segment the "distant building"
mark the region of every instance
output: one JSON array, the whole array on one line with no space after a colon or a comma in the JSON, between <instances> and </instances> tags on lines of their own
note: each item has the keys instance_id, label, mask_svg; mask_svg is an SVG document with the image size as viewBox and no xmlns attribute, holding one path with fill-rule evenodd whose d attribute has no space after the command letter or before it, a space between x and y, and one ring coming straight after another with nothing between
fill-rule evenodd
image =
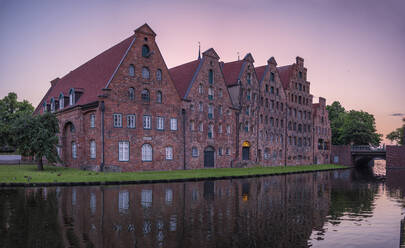
<instances>
[{"instance_id":1,"label":"distant building","mask_svg":"<svg viewBox=\"0 0 405 248\"><path fill-rule=\"evenodd\" d=\"M117 171L166 170L189 169L211 167L237 167L261 164L265 166L310 164L320 162L327 163L330 156L325 156L327 150L315 147L319 139L330 142L330 129L328 120L321 125L329 131L322 136L315 138L314 129L321 110L323 117L327 119L323 105L313 111L310 92L302 59L298 57L295 64L279 67L272 56L266 66L255 67L253 56L249 53L241 60L226 63L219 61L219 55L211 48L200 54L196 60L168 69L155 41L156 33L145 23L136 30L133 35L107 50L61 78L53 80L50 88L34 112L38 114L49 111L54 112L60 121L59 153L66 167L101 169Z\"/></svg>"}]
</instances>

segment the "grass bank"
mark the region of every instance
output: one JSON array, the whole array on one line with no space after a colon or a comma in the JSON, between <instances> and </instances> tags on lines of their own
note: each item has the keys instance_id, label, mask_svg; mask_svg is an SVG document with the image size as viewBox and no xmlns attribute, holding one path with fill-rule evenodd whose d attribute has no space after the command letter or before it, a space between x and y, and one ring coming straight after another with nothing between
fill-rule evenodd
<instances>
[{"instance_id":1,"label":"grass bank","mask_svg":"<svg viewBox=\"0 0 405 248\"><path fill-rule=\"evenodd\" d=\"M152 181L183 180L188 179L192 180L199 179L208 178L212 179L216 178L239 177L244 176L267 175L306 172L347 168L346 166L328 164L324 165L295 166L279 167L264 167L242 168L219 168L209 169L187 170L164 171L131 172L115 173L109 173L86 171L70 168L47 166L44 167L44 171L37 171L36 165L0 165L0 184L11 183L23 183L27 184L40 183L69 183L92 182L121 182Z\"/></svg>"}]
</instances>

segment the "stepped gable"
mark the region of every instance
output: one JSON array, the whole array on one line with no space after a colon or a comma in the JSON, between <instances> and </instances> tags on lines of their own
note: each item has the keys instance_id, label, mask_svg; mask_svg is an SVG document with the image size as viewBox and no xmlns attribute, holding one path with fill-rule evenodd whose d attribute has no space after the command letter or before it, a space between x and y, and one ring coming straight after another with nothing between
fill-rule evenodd
<instances>
[{"instance_id":1,"label":"stepped gable","mask_svg":"<svg viewBox=\"0 0 405 248\"><path fill-rule=\"evenodd\" d=\"M54 82L48 92L41 101L35 111L37 113L45 100L48 104L53 96L57 101L61 92L64 96L68 96L71 88L80 89L83 93L74 106L86 104L98 100L98 95L102 94L102 89L105 87L119 65L134 39L134 36L131 36L110 48L67 74L55 83ZM66 106L68 109L70 106Z\"/></svg>"},{"instance_id":2,"label":"stepped gable","mask_svg":"<svg viewBox=\"0 0 405 248\"><path fill-rule=\"evenodd\" d=\"M182 99L186 97L187 92L197 71L198 67L200 64L201 60L197 59L197 60L192 61L169 69L169 73L174 83L176 89L179 95Z\"/></svg>"}]
</instances>

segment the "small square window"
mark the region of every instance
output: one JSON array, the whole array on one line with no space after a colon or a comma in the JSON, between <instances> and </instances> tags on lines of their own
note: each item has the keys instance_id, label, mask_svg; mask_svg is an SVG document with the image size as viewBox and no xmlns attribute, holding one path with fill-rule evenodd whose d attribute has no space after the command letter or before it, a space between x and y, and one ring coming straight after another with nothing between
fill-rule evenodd
<instances>
[{"instance_id":1,"label":"small square window","mask_svg":"<svg viewBox=\"0 0 405 248\"><path fill-rule=\"evenodd\" d=\"M127 115L127 128L135 128L136 126L136 119L135 115Z\"/></svg>"},{"instance_id":2,"label":"small square window","mask_svg":"<svg viewBox=\"0 0 405 248\"><path fill-rule=\"evenodd\" d=\"M144 115L143 120L143 125L144 129L151 129L151 125L152 117L147 115Z\"/></svg>"},{"instance_id":3,"label":"small square window","mask_svg":"<svg viewBox=\"0 0 405 248\"><path fill-rule=\"evenodd\" d=\"M113 114L113 121L114 127L122 127L122 114Z\"/></svg>"}]
</instances>

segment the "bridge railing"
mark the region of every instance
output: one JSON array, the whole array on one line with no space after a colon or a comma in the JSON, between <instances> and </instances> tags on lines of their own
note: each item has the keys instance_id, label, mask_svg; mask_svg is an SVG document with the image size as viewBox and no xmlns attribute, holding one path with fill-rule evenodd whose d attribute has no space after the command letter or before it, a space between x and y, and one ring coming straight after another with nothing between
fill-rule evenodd
<instances>
[{"instance_id":1,"label":"bridge railing","mask_svg":"<svg viewBox=\"0 0 405 248\"><path fill-rule=\"evenodd\" d=\"M374 147L367 145L358 145L354 146L351 146L351 151L386 151L385 146L381 147Z\"/></svg>"}]
</instances>

